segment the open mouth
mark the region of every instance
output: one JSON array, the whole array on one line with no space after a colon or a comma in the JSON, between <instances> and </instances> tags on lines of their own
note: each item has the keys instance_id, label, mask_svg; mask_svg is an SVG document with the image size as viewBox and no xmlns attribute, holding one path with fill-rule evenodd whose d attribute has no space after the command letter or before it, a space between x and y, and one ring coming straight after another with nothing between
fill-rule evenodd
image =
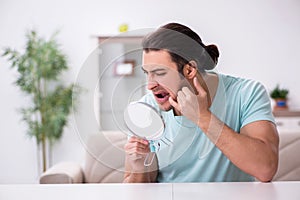
<instances>
[{"instance_id":1,"label":"open mouth","mask_svg":"<svg viewBox=\"0 0 300 200\"><path fill-rule=\"evenodd\" d=\"M159 93L155 93L154 95L158 103L163 103L167 101L168 101L170 94L166 92L157 92Z\"/></svg>"}]
</instances>

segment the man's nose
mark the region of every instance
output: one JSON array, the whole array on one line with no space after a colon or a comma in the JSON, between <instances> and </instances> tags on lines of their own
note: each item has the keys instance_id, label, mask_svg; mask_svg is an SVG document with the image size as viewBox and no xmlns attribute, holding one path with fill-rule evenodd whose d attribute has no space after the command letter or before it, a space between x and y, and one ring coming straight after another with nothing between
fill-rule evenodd
<instances>
[{"instance_id":1,"label":"man's nose","mask_svg":"<svg viewBox=\"0 0 300 200\"><path fill-rule=\"evenodd\" d=\"M153 90L154 88L158 86L158 82L157 81L152 78L154 77L148 76L147 85L147 89L149 90Z\"/></svg>"}]
</instances>

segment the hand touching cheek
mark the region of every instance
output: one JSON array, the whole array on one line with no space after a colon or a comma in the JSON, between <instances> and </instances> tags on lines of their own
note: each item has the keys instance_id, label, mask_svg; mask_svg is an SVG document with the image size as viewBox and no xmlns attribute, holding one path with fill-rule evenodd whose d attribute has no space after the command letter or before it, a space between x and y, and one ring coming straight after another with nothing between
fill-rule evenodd
<instances>
[{"instance_id":1,"label":"hand touching cheek","mask_svg":"<svg viewBox=\"0 0 300 200\"><path fill-rule=\"evenodd\" d=\"M191 90L186 87L183 87L177 94L177 102L172 98L170 96L169 100L170 104L176 109L184 116L198 125L201 117L201 115L205 114L210 111L208 109L208 104L207 93L201 86L196 77L193 79L193 83L198 93L199 94L194 94Z\"/></svg>"}]
</instances>

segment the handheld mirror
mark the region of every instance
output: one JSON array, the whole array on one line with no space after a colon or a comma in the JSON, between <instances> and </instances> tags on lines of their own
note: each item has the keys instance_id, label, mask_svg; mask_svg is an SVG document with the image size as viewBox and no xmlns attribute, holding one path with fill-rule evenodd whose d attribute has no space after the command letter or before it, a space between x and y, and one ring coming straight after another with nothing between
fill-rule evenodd
<instances>
[{"instance_id":1,"label":"handheld mirror","mask_svg":"<svg viewBox=\"0 0 300 200\"><path fill-rule=\"evenodd\" d=\"M164 133L165 125L161 116L156 109L149 105L143 102L131 102L126 108L124 112L124 120L127 127L132 134L138 137L143 138L149 141L150 145L150 149L151 153L148 154L144 162L144 165L147 166L151 165L155 154L153 152L159 151L159 145L157 149L154 144L154 141L161 139Z\"/></svg>"}]
</instances>

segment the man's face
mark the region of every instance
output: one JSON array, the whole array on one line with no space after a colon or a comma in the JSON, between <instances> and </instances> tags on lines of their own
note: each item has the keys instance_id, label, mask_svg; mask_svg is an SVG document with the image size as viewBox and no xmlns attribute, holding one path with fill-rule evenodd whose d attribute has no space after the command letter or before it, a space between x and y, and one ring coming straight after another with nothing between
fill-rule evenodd
<instances>
[{"instance_id":1,"label":"man's face","mask_svg":"<svg viewBox=\"0 0 300 200\"><path fill-rule=\"evenodd\" d=\"M143 69L147 76L147 89L151 90L154 95L156 101L161 109L167 111L173 108L172 107L168 100L171 96L175 101L177 98L177 93L182 87L184 80L181 76L183 76L178 72L176 63L171 60L171 56L168 52L163 50L158 50L160 51L155 51L143 52Z\"/></svg>"}]
</instances>

